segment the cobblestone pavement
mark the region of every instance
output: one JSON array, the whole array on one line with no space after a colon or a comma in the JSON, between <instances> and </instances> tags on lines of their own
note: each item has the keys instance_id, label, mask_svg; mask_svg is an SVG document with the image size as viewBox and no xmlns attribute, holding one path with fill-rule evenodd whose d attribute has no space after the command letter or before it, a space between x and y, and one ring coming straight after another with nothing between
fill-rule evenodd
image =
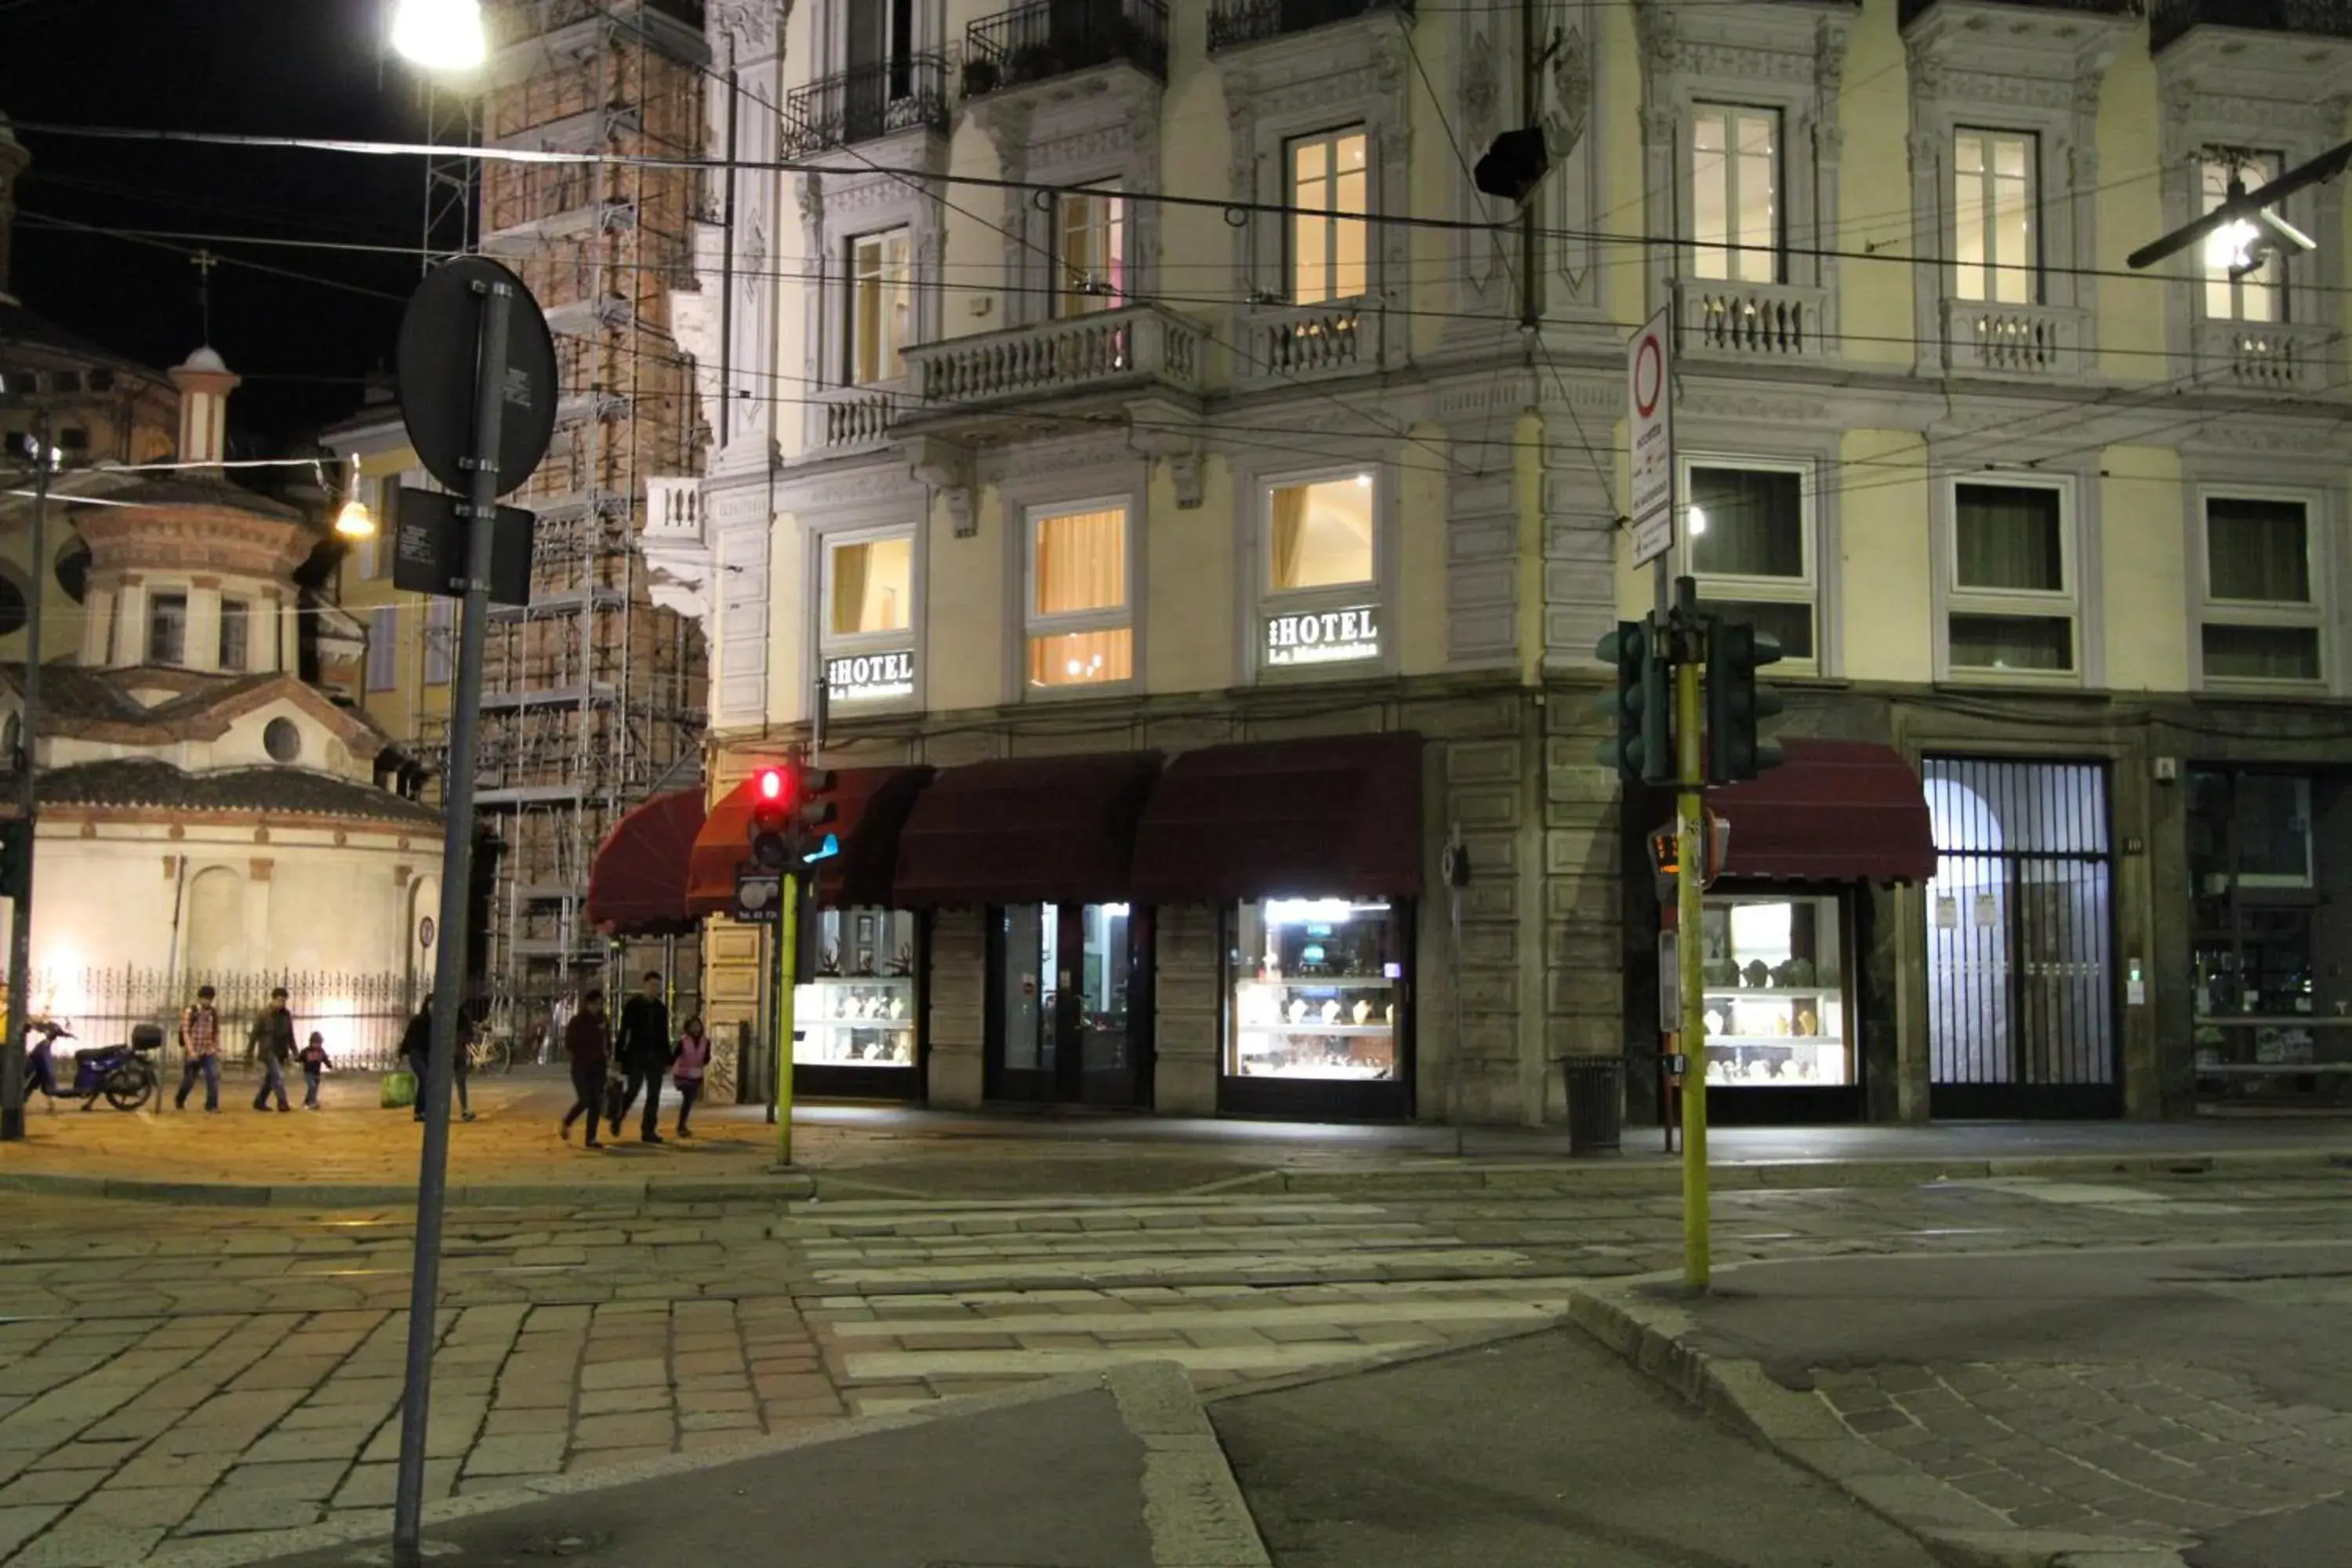
<instances>
[{"instance_id":1,"label":"cobblestone pavement","mask_svg":"<svg viewBox=\"0 0 2352 1568\"><path fill-rule=\"evenodd\" d=\"M436 1496L783 1431L1082 1368L1162 1357L1182 1363L1202 1388L1229 1387L1538 1325L1558 1310L1573 1281L1668 1268L1680 1257L1680 1205L1672 1197L1485 1194L1413 1202L1192 1195L1079 1200L653 1204L456 1213L449 1226L427 1480ZM245 1535L385 1510L391 1496L410 1228L402 1213L242 1211L16 1197L0 1244L0 1559L35 1568L131 1563L178 1541ZM2124 1203L2064 1202L2063 1183L1958 1182L1911 1188L1723 1194L1714 1210L1721 1260L2012 1251L2341 1237L2352 1176L2146 1181Z\"/></svg>"}]
</instances>

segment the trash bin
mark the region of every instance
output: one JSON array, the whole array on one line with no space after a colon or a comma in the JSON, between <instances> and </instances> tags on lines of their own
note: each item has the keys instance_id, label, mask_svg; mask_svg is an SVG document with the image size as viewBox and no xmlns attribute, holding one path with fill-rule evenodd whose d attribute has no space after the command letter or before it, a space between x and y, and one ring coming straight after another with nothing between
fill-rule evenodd
<instances>
[{"instance_id":1,"label":"trash bin","mask_svg":"<svg viewBox=\"0 0 2352 1568\"><path fill-rule=\"evenodd\" d=\"M1623 1094L1623 1060L1614 1057L1580 1057L1562 1058L1570 1135L1570 1151L1572 1155L1614 1153L1621 1150Z\"/></svg>"}]
</instances>

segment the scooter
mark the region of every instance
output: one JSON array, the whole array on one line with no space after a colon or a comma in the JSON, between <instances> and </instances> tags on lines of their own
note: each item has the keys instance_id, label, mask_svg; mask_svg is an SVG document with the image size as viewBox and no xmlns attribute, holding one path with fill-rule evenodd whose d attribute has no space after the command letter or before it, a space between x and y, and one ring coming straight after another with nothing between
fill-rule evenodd
<instances>
[{"instance_id":1,"label":"scooter","mask_svg":"<svg viewBox=\"0 0 2352 1568\"><path fill-rule=\"evenodd\" d=\"M149 1057L162 1049L163 1031L154 1025L136 1026L130 1044L74 1050L74 1079L66 1097L79 1098L86 1112L101 1094L118 1110L135 1111L160 1089L160 1079ZM42 1037L29 1050L35 1077L54 1079L54 1073L42 1073L43 1063L53 1061L56 1041L77 1037L61 1021L37 1018L28 1022L27 1030Z\"/></svg>"}]
</instances>

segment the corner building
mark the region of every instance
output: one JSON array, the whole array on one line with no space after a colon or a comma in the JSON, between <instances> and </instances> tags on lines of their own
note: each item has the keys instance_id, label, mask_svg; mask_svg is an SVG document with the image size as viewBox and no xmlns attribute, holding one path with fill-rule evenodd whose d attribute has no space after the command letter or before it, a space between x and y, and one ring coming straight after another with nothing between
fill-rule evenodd
<instances>
[{"instance_id":1,"label":"corner building","mask_svg":"<svg viewBox=\"0 0 2352 1568\"><path fill-rule=\"evenodd\" d=\"M749 771L807 732L820 680L845 790L796 1049L799 1092L1138 1105L1164 1112L1409 1118L1555 1121L1576 1062L1622 1059L1634 1123L1655 1112L1657 898L1644 844L1667 810L1596 765L1597 637L1652 601L1624 531L1624 341L1658 307L1675 307L1680 573L1778 638L1789 765L1719 800L1733 842L1703 931L1718 1121L2185 1114L2209 1100L2338 1098L2352 934L2336 912L2352 873L2343 374L2347 225L2339 184L2284 204L2319 250L2233 276L2196 251L2134 275L2124 257L2221 199L2346 139L2352 21L2334 8L1926 0L1542 4L1540 101L1522 105L1518 7L1288 0L754 3L709 6L711 146L732 145L677 315L713 438L692 527L665 543L663 571L697 587L713 675L709 817L697 858L711 1018L759 1033L773 994L761 933L723 921ZM1527 258L1516 229L1409 227L1399 216L1501 223L1464 167L1497 131L1538 118L1557 150ZM1540 331L1517 323L1525 261L1539 279ZM1457 927L1442 854L1466 852Z\"/></svg>"}]
</instances>

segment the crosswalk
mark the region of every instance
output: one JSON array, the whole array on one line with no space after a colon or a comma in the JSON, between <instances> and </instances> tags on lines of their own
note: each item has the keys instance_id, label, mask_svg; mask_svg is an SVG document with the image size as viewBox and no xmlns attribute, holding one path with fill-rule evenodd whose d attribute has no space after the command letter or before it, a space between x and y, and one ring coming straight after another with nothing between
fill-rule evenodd
<instances>
[{"instance_id":1,"label":"crosswalk","mask_svg":"<svg viewBox=\"0 0 2352 1568\"><path fill-rule=\"evenodd\" d=\"M1175 1361L1201 1389L1349 1366L1556 1321L1575 1279L1527 1250L1463 1238L1447 1224L1373 1203L1196 1199L1146 1203L843 1204L803 1212L775 1228L801 1257L813 1293L800 1302L835 1383L858 1414L887 1413L947 1396L1148 1360Z\"/></svg>"}]
</instances>

